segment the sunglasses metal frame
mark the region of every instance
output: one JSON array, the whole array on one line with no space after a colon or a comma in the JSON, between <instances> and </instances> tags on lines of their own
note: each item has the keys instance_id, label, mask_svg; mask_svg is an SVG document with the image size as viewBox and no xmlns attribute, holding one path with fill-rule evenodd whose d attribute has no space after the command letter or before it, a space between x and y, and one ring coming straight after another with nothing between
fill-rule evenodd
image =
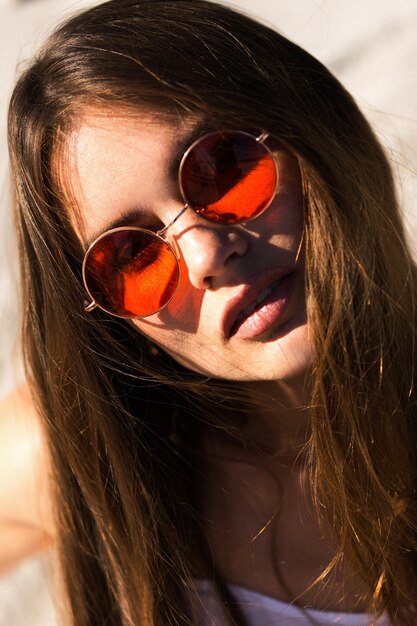
<instances>
[{"instance_id":1,"label":"sunglasses metal frame","mask_svg":"<svg viewBox=\"0 0 417 626\"><path fill-rule=\"evenodd\" d=\"M189 208L194 211L197 215L210 222L226 225L227 223L218 222L208 217L203 213L194 208L189 202L184 190L182 182L182 174L185 163L189 155L195 147L205 139L214 135L225 135L229 133L233 133L249 137L257 142L262 144L266 152L272 159L277 170L274 157L269 147L264 144L264 141L269 137L269 133L263 132L257 136L254 135L245 131L229 130L224 130L220 131L213 131L205 134L194 141L185 151L181 159L178 170L178 184L181 195L185 203L185 208ZM260 216L269 206L275 196L278 182L278 172L276 170L276 185L270 200L261 211L251 218L233 223L229 223L230 226L247 223Z\"/></svg>"},{"instance_id":2,"label":"sunglasses metal frame","mask_svg":"<svg viewBox=\"0 0 417 626\"><path fill-rule=\"evenodd\" d=\"M165 308L173 298L178 290L181 274L179 259L179 254L170 243L166 240L166 233L171 226L184 214L187 209L191 209L194 213L203 219L217 225L231 227L245 224L258 218L271 204L275 196L278 183L278 173L275 159L270 148L263 143L269 137L269 133L263 131L258 137L245 131L229 130L223 130L221 131L213 131L203 135L192 143L186 150L181 159L178 171L178 183L180 192L185 203L185 205L169 224L156 232L136 226L124 226L110 229L97 237L89 246L85 253L82 266L82 275L84 286L92 302L85 301L84 312L89 312L97 307L109 314L116 317L126 319L140 319L148 317L157 313ZM270 155L275 165L276 173L276 185L273 193L269 201L261 211L252 218L232 223L222 223L212 219L201 213L188 203L186 196L183 189L181 176L184 164L188 156L195 147L204 139L213 135L227 134L225 133L235 133L241 135L246 135L251 138L262 144L265 149L266 153ZM102 305L96 302L88 286L86 275L86 267L89 255L94 246L102 239L108 235L122 231L140 231L159 239L167 246L174 256L178 269L178 279L176 287L169 300L158 309L148 314L139 316L117 314L107 309Z\"/></svg>"},{"instance_id":3,"label":"sunglasses metal frame","mask_svg":"<svg viewBox=\"0 0 417 626\"><path fill-rule=\"evenodd\" d=\"M178 255L171 244L161 235L177 220L188 207L184 207L172 222L159 231L155 232L148 229L132 226L113 228L103 233L92 242L85 254L82 267L82 275L85 288L91 299L90 303L86 302L84 308L85 312L89 312L97 307L113 316L125 319L141 319L154 314L165 308L175 295L178 289L180 283L181 273L179 259ZM124 231L137 231L150 235L155 239L161 240L171 252L177 264L178 278L176 286L174 291L166 303L158 309L149 314L138 316L117 314L109 310L104 306L96 302L87 284L86 275L86 265L89 253L94 246L102 239L111 234Z\"/></svg>"}]
</instances>

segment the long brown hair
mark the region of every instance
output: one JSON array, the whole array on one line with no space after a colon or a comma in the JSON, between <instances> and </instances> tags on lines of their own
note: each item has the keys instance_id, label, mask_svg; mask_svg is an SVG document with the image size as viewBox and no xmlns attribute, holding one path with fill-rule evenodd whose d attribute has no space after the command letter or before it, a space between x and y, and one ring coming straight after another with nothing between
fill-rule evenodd
<instances>
[{"instance_id":1,"label":"long brown hair","mask_svg":"<svg viewBox=\"0 0 417 626\"><path fill-rule=\"evenodd\" d=\"M338 550L323 577L343 558L361 577L371 598L370 612L386 611L397 624L411 623L417 594L415 477L416 473L415 308L415 270L407 247L387 159L352 98L319 62L277 33L228 8L201 0L113 0L75 16L54 33L18 82L11 101L9 123L10 149L18 213L24 318L23 339L27 372L44 424L52 457L61 565L69 603L69 623L79 626L160 626L190 623L187 594L195 570L215 578L215 565L210 562L201 531L197 492L205 464L200 451L204 414L215 411L222 398L220 384L188 372L167 356L161 357L147 339L125 323L96 310L86 316L80 273L83 251L69 221L53 163L78 112L84 106L128 107L178 119L192 115L222 120L247 128L266 129L296 155L301 167L306 208L305 233L308 319L315 356L312 366L311 434L309 449L311 479L319 516L334 535Z\"/></svg>"}]
</instances>

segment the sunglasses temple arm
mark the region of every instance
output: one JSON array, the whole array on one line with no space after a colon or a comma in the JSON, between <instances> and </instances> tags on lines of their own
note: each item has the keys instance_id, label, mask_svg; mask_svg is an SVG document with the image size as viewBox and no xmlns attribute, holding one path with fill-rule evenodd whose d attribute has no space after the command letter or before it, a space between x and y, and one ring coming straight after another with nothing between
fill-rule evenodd
<instances>
[{"instance_id":1,"label":"sunglasses temple arm","mask_svg":"<svg viewBox=\"0 0 417 626\"><path fill-rule=\"evenodd\" d=\"M97 307L96 301L95 303L94 300L90 303L85 302L85 304L84 308L85 312L89 312L93 310L93 309Z\"/></svg>"},{"instance_id":2,"label":"sunglasses temple arm","mask_svg":"<svg viewBox=\"0 0 417 626\"><path fill-rule=\"evenodd\" d=\"M157 232L156 235L161 236L180 218L189 207L189 206L190 205L186 204L177 216L167 225L162 229Z\"/></svg>"},{"instance_id":3,"label":"sunglasses temple arm","mask_svg":"<svg viewBox=\"0 0 417 626\"><path fill-rule=\"evenodd\" d=\"M265 132L262 132L257 138L256 136L256 141L259 141L257 142L262 143L269 137L269 133Z\"/></svg>"}]
</instances>

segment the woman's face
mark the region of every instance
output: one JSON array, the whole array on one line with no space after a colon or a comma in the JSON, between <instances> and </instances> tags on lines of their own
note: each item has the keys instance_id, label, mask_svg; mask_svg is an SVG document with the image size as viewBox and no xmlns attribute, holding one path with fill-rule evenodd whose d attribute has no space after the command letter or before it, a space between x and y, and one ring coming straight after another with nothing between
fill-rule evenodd
<instances>
[{"instance_id":1,"label":"woman's face","mask_svg":"<svg viewBox=\"0 0 417 626\"><path fill-rule=\"evenodd\" d=\"M149 317L131 321L134 325L177 360L191 369L214 377L237 380L289 380L303 374L312 360L306 322L303 251L299 255L303 224L303 201L297 160L285 150L270 143L275 155L279 176L277 194L269 208L255 220L240 226L217 225L204 220L189 209L169 228L168 235L180 254L181 280L175 296L165 309ZM74 206L73 215L75 227L85 247L97 236L117 224L139 226L156 230L171 222L184 206L179 190L177 172L179 162L189 137L195 139L195 122L170 124L149 116L90 112L84 115L70 136L64 178L65 189Z\"/></svg>"}]
</instances>

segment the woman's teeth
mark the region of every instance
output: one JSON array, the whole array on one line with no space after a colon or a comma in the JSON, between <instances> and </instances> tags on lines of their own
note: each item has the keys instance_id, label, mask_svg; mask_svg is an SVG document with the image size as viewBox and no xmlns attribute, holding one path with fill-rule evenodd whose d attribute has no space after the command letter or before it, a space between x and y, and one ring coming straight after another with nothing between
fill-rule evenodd
<instances>
[{"instance_id":1,"label":"woman's teeth","mask_svg":"<svg viewBox=\"0 0 417 626\"><path fill-rule=\"evenodd\" d=\"M279 282L279 279L263 290L256 300L251 303L240 312L236 320L235 324L239 324L242 320L249 316L262 302L264 300L270 295Z\"/></svg>"}]
</instances>

